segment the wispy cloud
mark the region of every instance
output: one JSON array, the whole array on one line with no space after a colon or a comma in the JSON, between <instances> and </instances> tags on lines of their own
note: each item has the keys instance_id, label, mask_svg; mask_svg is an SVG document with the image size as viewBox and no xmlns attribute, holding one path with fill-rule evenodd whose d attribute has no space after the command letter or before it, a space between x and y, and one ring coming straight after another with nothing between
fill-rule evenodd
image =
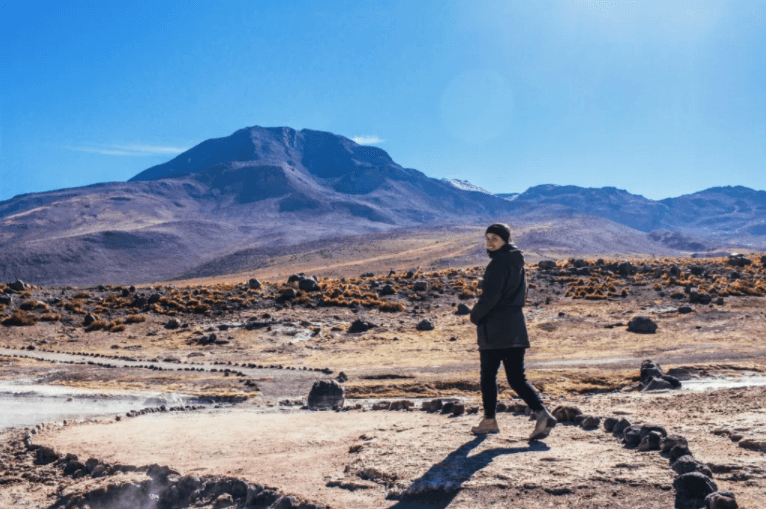
<instances>
[{"instance_id":1,"label":"wispy cloud","mask_svg":"<svg viewBox=\"0 0 766 509\"><path fill-rule=\"evenodd\" d=\"M137 144L118 144L116 145L78 146L68 146L63 148L69 150L90 153L105 155L120 156L131 156L138 157L160 155L174 155L185 151L188 148L178 147Z\"/></svg>"},{"instance_id":2,"label":"wispy cloud","mask_svg":"<svg viewBox=\"0 0 766 509\"><path fill-rule=\"evenodd\" d=\"M362 136L356 136L351 139L358 144L363 145L370 145L383 143L385 140L377 136L373 135L366 135Z\"/></svg>"}]
</instances>

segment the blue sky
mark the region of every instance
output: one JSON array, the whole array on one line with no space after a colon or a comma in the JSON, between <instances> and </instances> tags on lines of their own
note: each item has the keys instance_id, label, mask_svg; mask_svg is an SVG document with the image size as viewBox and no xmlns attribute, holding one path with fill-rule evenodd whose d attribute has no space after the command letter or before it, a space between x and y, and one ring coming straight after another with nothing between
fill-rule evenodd
<instances>
[{"instance_id":1,"label":"blue sky","mask_svg":"<svg viewBox=\"0 0 766 509\"><path fill-rule=\"evenodd\" d=\"M0 0L0 201L18 194L111 181L122 181L206 139L225 136L251 125L322 129L379 146L405 167L417 168L430 176L465 179L494 193L519 192L544 182L592 187L613 186L657 200L721 185L740 185L766 190L766 2L553 1L543 2L415 0L367 1L76 1L52 2Z\"/></svg>"}]
</instances>

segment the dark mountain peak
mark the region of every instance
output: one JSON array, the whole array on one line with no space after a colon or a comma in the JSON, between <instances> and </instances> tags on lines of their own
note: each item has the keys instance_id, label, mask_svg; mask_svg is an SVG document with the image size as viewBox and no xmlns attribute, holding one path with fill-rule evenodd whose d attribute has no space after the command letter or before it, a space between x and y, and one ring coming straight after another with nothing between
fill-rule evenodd
<instances>
[{"instance_id":1,"label":"dark mountain peak","mask_svg":"<svg viewBox=\"0 0 766 509\"><path fill-rule=\"evenodd\" d=\"M245 162L271 166L287 165L305 170L319 178L340 178L361 168L382 167L393 167L401 169L384 150L376 147L359 145L352 140L332 133L307 129L297 131L288 127L267 127L254 126L241 129L226 137L207 140L184 152L168 162L152 167L133 177L130 181L154 180L199 172L218 165L236 162Z\"/></svg>"}]
</instances>

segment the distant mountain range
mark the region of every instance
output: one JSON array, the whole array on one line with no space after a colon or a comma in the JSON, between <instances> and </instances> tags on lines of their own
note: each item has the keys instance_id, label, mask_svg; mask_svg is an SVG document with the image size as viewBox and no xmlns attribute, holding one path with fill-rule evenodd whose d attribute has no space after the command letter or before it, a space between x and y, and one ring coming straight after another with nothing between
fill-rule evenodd
<instances>
[{"instance_id":1,"label":"distant mountain range","mask_svg":"<svg viewBox=\"0 0 766 509\"><path fill-rule=\"evenodd\" d=\"M18 278L45 284L154 281L176 276L204 265L208 274L215 271L216 260L231 259L239 253L274 249L328 239L397 229L463 224L479 225L498 220L531 224L543 218L567 217L566 225L596 223L570 220L579 216L594 216L622 225L639 241L683 251L701 251L728 245L760 245L766 241L766 192L740 187L715 188L657 202L616 188L539 185L517 195L494 195L466 181L430 178L421 172L398 165L380 148L359 145L347 138L323 131L254 127L239 130L227 137L207 140L163 164L146 169L127 182L102 184L18 196L0 203L0 281ZM598 235L598 231L584 231L583 235Z\"/></svg>"}]
</instances>

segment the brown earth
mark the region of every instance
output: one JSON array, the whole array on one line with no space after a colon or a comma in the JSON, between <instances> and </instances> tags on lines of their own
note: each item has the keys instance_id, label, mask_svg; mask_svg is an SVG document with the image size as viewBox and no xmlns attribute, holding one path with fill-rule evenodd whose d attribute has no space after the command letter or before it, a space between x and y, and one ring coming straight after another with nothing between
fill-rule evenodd
<instances>
[{"instance_id":1,"label":"brown earth","mask_svg":"<svg viewBox=\"0 0 766 509\"><path fill-rule=\"evenodd\" d=\"M84 458L92 456L112 464L165 464L185 475L237 477L334 507L668 507L673 501L673 472L660 454L627 449L608 433L562 424L543 442L526 443L531 424L525 416L500 415L501 434L479 441L467 433L477 415L448 416L417 411L312 412L278 405L285 399L304 401L313 380L347 374L347 406L359 403L367 410L374 399L454 397L478 406L478 364L473 325L454 311L459 303L473 304L482 268L466 268L377 275L372 277L319 278L319 292L298 292L293 300L280 297L282 290L298 285L265 277L262 289L250 290L245 280L220 282L177 282L135 289L111 287L82 289L32 288L15 295L2 312L37 323L3 328L2 348L14 348L16 357L0 356L0 378L38 377L41 382L99 389L145 389L247 400L239 405L193 412L150 414L117 422L113 419L43 429L32 441ZM749 375L766 370L764 336L764 268L757 256L749 266L732 267L723 259L633 260L637 273L620 275L610 261L582 263L561 263L551 271L529 267L530 294L526 313L533 346L527 353L528 376L551 407L564 403L601 417L625 416L633 422L657 424L687 437L695 457L710 464L720 489L734 490L741 508L758 508L766 495L764 453L740 447L729 436L766 437L765 393L763 388L721 389L699 393L683 391L655 394L636 392L639 363L647 357L693 377ZM122 476L74 480L46 467L31 466L30 454L7 444L0 476L0 506L49 507L65 493L84 492L122 480ZM627 332L626 323L638 314L649 316L659 325L655 335ZM377 325L363 334L346 332L357 317ZM85 311L98 314L103 325L88 332L82 323ZM64 351L60 360L80 360L75 364L21 357ZM157 305L136 306L135 295L160 294ZM418 331L415 325L424 318L434 321L434 331ZM213 333L226 343L201 345L198 340ZM119 358L134 359L130 367L107 367ZM395 295L377 295L385 283L394 286ZM178 318L181 328L165 329L170 318ZM414 291L415 281L427 281L428 290ZM21 313L22 303L38 300L47 308L30 305ZM61 314L56 321L41 321L43 314ZM312 275L322 267L308 265L302 271ZM501 381L501 399L513 396ZM163 370L146 368L167 359ZM710 295L711 304L700 304L700 295ZM681 304L693 307L690 313L678 313ZM8 444L20 438L8 431Z\"/></svg>"}]
</instances>

